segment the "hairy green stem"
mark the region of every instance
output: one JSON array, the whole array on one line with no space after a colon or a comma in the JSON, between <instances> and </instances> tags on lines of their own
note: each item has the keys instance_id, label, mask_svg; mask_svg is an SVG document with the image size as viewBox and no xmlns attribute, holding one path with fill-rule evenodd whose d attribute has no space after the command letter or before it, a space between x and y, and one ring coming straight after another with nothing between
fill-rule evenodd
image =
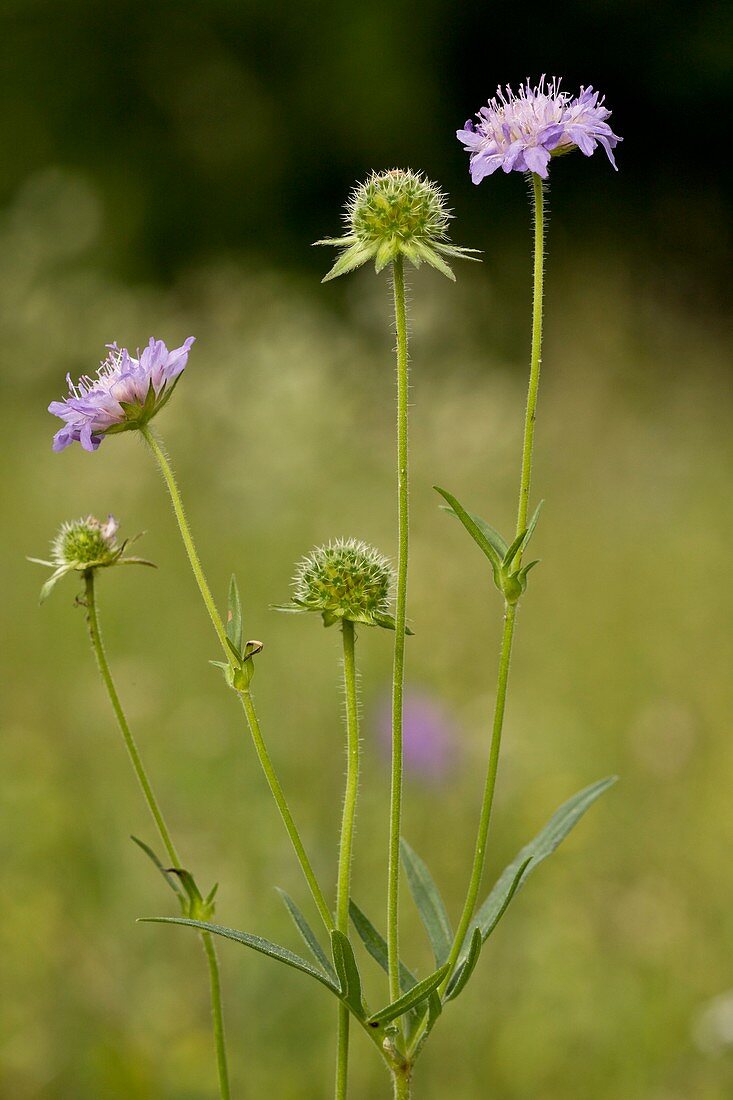
<instances>
[{"instance_id":1,"label":"hairy green stem","mask_svg":"<svg viewBox=\"0 0 733 1100\"><path fill-rule=\"evenodd\" d=\"M391 999L396 1000L400 997L399 962L399 887L403 770L403 705L409 529L408 475L408 347L404 263L401 255L394 260L392 273L397 347L397 475L398 489L398 553L392 705L392 747L388 878L387 924L388 968Z\"/></svg>"},{"instance_id":2,"label":"hairy green stem","mask_svg":"<svg viewBox=\"0 0 733 1100\"><path fill-rule=\"evenodd\" d=\"M95 570L89 570L85 575L85 597L87 621L92 646L100 673L106 689L133 768L149 810L154 820L162 842L173 867L181 869L182 865L147 775L140 754L126 718L108 663L100 629L95 588Z\"/></svg>"},{"instance_id":3,"label":"hairy green stem","mask_svg":"<svg viewBox=\"0 0 733 1100\"><path fill-rule=\"evenodd\" d=\"M519 499L516 529L517 536L526 529L530 495L536 414L541 366L544 277L544 237L545 225L543 180L536 174L532 174L534 230L534 249L532 335L530 373L525 420ZM521 550L516 560L517 569L521 560Z\"/></svg>"},{"instance_id":4,"label":"hairy green stem","mask_svg":"<svg viewBox=\"0 0 733 1100\"><path fill-rule=\"evenodd\" d=\"M214 1032L220 1093L222 1100L231 1100L224 1029L221 992L218 960L211 934L203 931L201 938L208 961L210 977L213 1028Z\"/></svg>"},{"instance_id":5,"label":"hairy green stem","mask_svg":"<svg viewBox=\"0 0 733 1100\"><path fill-rule=\"evenodd\" d=\"M145 799L173 868L182 869L182 864L153 791L127 720L112 676L102 638L97 607L94 570L89 570L85 575L85 599L89 632L95 657L131 762ZM230 1093L224 1032L222 1003L218 963L210 935L204 932L201 936L209 967L213 1024L221 1100L230 1100Z\"/></svg>"},{"instance_id":6,"label":"hairy green stem","mask_svg":"<svg viewBox=\"0 0 733 1100\"><path fill-rule=\"evenodd\" d=\"M246 693L240 696L258 758L322 920L329 932L333 926L333 918L317 880L273 765L262 735L254 704L250 694ZM165 450L148 425L143 425L140 430L156 461L168 490L179 529L196 582L227 661L231 662L232 654L227 641L226 632L201 565L173 471Z\"/></svg>"},{"instance_id":7,"label":"hairy green stem","mask_svg":"<svg viewBox=\"0 0 733 1100\"><path fill-rule=\"evenodd\" d=\"M516 604L506 604L500 655L496 696L489 758L472 868L467 895L449 958L450 968L440 989L444 992L461 952L474 911L482 879L497 776L516 616ZM543 182L538 175L532 174L532 185L534 225L533 300L530 373L525 418L516 533L517 537L526 529L530 494L536 413L541 366L544 254L544 203ZM515 560L515 569L520 566L521 552Z\"/></svg>"},{"instance_id":8,"label":"hairy green stem","mask_svg":"<svg viewBox=\"0 0 733 1100\"><path fill-rule=\"evenodd\" d=\"M398 1069L393 1067L392 1075L394 1094L393 1092L394 1100L410 1100L412 1093L412 1068L410 1064Z\"/></svg>"},{"instance_id":9,"label":"hairy green stem","mask_svg":"<svg viewBox=\"0 0 733 1100\"><path fill-rule=\"evenodd\" d=\"M344 619L342 623L344 685L346 710L347 756L347 771L340 837L336 913L336 927L343 935L348 935L350 887L355 815L358 792L360 757L357 680L355 657L355 631L353 622ZM338 1010L338 1038L337 1045L336 1100L344 1100L347 1094L349 1043L349 1009L340 1002Z\"/></svg>"}]
</instances>

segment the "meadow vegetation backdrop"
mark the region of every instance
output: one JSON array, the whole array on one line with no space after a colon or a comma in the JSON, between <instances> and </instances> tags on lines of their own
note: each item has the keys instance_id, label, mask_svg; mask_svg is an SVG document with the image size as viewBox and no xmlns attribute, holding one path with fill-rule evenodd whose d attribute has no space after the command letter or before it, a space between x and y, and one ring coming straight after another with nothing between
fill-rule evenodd
<instances>
[{"instance_id":1,"label":"meadow vegetation backdrop","mask_svg":"<svg viewBox=\"0 0 733 1100\"><path fill-rule=\"evenodd\" d=\"M557 163L552 180L545 361L535 489L547 502L535 545L543 561L522 610L490 862L497 872L565 796L607 772L623 779L528 888L487 952L460 1014L445 1020L417 1073L422 1098L520 1100L724 1100L733 1088L733 851L731 691L730 331L723 312L731 215L716 152L729 112L730 10L721 4L580 4L495 11L437 0L307 5L287 10L259 3L6 3L0 21L5 52L0 80L0 294L3 618L0 835L3 893L0 1094L3 1100L208 1100L214 1089L204 963L191 936L134 920L170 911L166 891L127 837L153 835L99 684L70 580L39 610L40 573L23 555L40 555L63 519L113 512L160 569L104 574L99 585L109 653L130 718L181 848L201 879L220 880L219 919L288 943L292 934L272 881L306 902L292 855L231 698L206 660L217 655L153 467L136 437L122 435L91 456L77 449L53 456L47 403L100 358L105 343L198 337L184 378L162 421L213 587L223 603L232 569L244 594L247 636L265 641L255 684L266 735L319 872L334 860L343 768L337 637L310 618L279 617L267 608L286 599L293 562L316 542L356 534L394 556L392 362L386 330L387 284L368 272L321 288L328 259L308 245L338 230L339 207L354 179L393 164L424 169L451 192L455 242L484 249L484 265L463 265L455 287L425 271L413 277L413 520L409 694L434 716L440 752L408 768L405 834L419 851L432 850L432 869L455 910L465 888L498 645L498 598L462 529L439 511L432 484L446 484L499 526L511 525L528 347L529 222L522 182L501 177L473 189L454 131L501 82L552 71L603 88L623 137L617 177L599 159ZM225 943L220 948L236 1095L316 1100L330 1088L331 1001L289 971L264 999L268 962ZM370 911L383 907L387 767L382 726L391 670L388 636L362 632L364 773L354 893ZM353 1096L374 1096L388 1085L377 1062L355 1042Z\"/></svg>"}]
</instances>

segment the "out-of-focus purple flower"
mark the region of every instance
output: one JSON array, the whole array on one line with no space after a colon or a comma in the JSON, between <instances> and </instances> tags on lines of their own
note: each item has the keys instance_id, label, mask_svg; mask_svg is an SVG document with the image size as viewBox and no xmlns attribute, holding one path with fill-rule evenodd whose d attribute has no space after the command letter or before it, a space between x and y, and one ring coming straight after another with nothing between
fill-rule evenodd
<instances>
[{"instance_id":1,"label":"out-of-focus purple flower","mask_svg":"<svg viewBox=\"0 0 733 1100\"><path fill-rule=\"evenodd\" d=\"M458 743L454 725L438 700L424 692L410 691L405 695L403 723L403 742L404 758L407 774L414 773L432 781L440 781L451 768L456 757ZM380 741L387 752L391 742L391 702L386 699L377 713L377 728Z\"/></svg>"},{"instance_id":2,"label":"out-of-focus purple flower","mask_svg":"<svg viewBox=\"0 0 733 1100\"><path fill-rule=\"evenodd\" d=\"M189 337L180 348L169 351L164 341L151 338L147 347L135 357L115 343L108 345L108 356L101 363L94 377L82 376L75 385L67 374L69 395L61 401L54 401L48 407L50 412L64 421L64 425L54 436L53 449L60 452L76 440L86 451L95 451L105 435L136 428L148 422L168 401L185 366L194 337Z\"/></svg>"},{"instance_id":3,"label":"out-of-focus purple flower","mask_svg":"<svg viewBox=\"0 0 733 1100\"><path fill-rule=\"evenodd\" d=\"M577 98L561 91L559 78L554 78L547 84L544 75L535 88L528 81L515 93L510 86L497 88L497 94L477 114L477 122L467 121L464 128L457 131L457 136L469 153L471 177L475 185L501 167L506 174L511 171L532 172L547 179L550 158L577 149L589 157L599 143L604 148L612 165L616 168L612 150L622 139L613 133L606 120L612 113L603 106L604 98L590 86L582 87Z\"/></svg>"}]
</instances>

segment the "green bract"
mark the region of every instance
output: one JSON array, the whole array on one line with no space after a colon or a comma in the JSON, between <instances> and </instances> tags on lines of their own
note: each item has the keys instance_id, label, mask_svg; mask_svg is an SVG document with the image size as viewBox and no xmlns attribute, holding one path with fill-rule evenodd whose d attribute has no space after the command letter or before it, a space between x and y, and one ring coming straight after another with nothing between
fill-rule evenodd
<instances>
[{"instance_id":1,"label":"green bract","mask_svg":"<svg viewBox=\"0 0 733 1100\"><path fill-rule=\"evenodd\" d=\"M291 604L276 606L277 610L295 613L314 611L321 613L326 627L340 620L376 625L394 629L394 618L389 614L390 594L393 582L393 571L388 559L362 541L353 539L339 540L313 550L298 564L293 581L293 598Z\"/></svg>"},{"instance_id":2,"label":"green bract","mask_svg":"<svg viewBox=\"0 0 733 1100\"><path fill-rule=\"evenodd\" d=\"M347 202L345 216L347 231L343 237L319 240L318 245L332 245L344 250L323 282L353 270L373 258L377 273L401 256L418 268L423 260L451 279L456 279L444 257L476 259L467 254L478 250L457 247L448 242L447 230L451 215L446 204L446 196L437 185L412 170L393 169L379 174L373 173L368 180L355 188Z\"/></svg>"}]
</instances>

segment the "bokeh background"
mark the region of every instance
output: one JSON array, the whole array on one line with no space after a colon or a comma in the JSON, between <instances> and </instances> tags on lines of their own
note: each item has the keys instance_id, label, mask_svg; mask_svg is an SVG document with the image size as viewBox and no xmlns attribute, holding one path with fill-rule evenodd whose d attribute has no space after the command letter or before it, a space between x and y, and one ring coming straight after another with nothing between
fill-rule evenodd
<instances>
[{"instance_id":1,"label":"bokeh background","mask_svg":"<svg viewBox=\"0 0 733 1100\"><path fill-rule=\"evenodd\" d=\"M548 71L604 89L623 143L616 175L603 158L567 157L553 166L545 358L535 489L547 502L535 543L542 560L522 609L489 869L494 876L567 795L607 772L621 781L525 890L483 957L479 977L442 1021L417 1071L420 1100L567 1100L723 1100L733 1089L733 846L731 702L730 326L726 316L731 196L722 164L731 105L732 7L718 0L687 4L571 1L559 7L394 0L313 3L5 0L0 13L0 296L3 616L0 841L2 861L0 1096L5 1100L208 1100L215 1095L204 958L186 930L135 925L136 916L173 912L165 887L127 837L155 840L97 679L71 580L38 609L41 574L23 555L42 556L58 524L70 516L115 513L161 568L106 574L99 585L110 657L142 750L184 856L203 884L220 881L219 919L298 947L274 886L308 900L233 700L206 661L217 653L152 462L132 435L109 440L94 457L75 449L52 456L47 403L64 391L64 375L93 369L106 342L198 337L185 378L159 423L172 453L212 585L222 602L233 568L245 595L247 635L266 641L255 679L264 731L320 875L333 880L343 767L337 632L267 610L286 597L293 562L314 543L353 533L394 554L392 363L387 281L367 271L322 287L328 257L309 242L338 230L340 206L355 178L393 164L424 169L450 192L456 242L484 249L484 265L462 265L456 287L429 271L413 277L413 529L408 687L418 735L434 739L408 770L405 828L458 914L469 866L491 706L501 608L475 546L439 509L430 485L441 482L501 528L512 523L528 347L529 227L525 183L516 175L472 187L454 131L500 83ZM220 947L235 1096L309 1100L331 1095L333 1004L317 986L230 943ZM381 726L389 680L390 638L367 629L359 636L365 760L354 891L364 908L383 911L388 777ZM353 1097L385 1096L384 1072L356 1037ZM405 896L410 964L427 974L430 954ZM384 996L379 973L363 961L374 1001Z\"/></svg>"}]
</instances>

